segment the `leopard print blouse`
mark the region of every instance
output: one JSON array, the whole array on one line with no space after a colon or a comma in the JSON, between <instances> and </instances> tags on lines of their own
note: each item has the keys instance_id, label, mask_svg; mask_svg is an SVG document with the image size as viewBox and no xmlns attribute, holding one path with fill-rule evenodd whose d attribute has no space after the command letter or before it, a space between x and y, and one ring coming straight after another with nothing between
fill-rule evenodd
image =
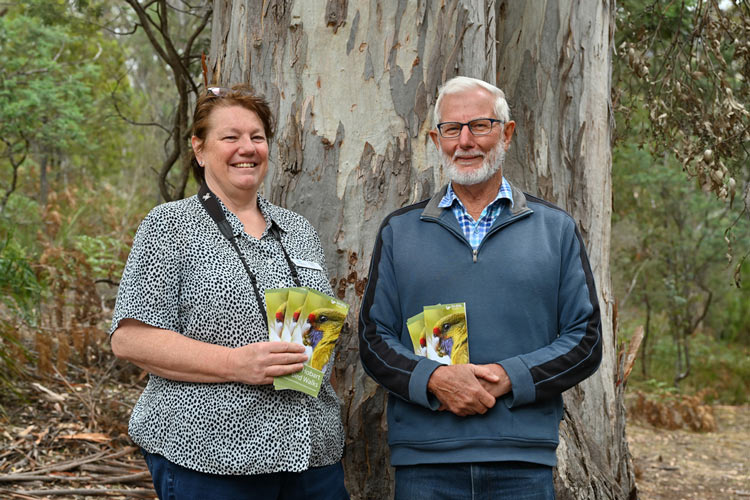
<instances>
[{"instance_id":1,"label":"leopard print blouse","mask_svg":"<svg viewBox=\"0 0 750 500\"><path fill-rule=\"evenodd\" d=\"M337 462L342 457L344 436L340 415L340 403L331 385L329 368L317 399L292 390L275 391L272 385L257 386L238 383L193 383L174 381L151 374L145 389L135 406L129 424L129 433L134 441L148 452L159 454L184 467L207 473L243 475L287 471L296 472ZM155 327L171 330L200 341L232 347L268 340L268 334L249 279L238 256L194 195L186 199L159 205L148 214L139 227L121 281L110 334L115 331L123 318L132 318ZM247 262L256 275L260 294L267 288L295 286L279 242L268 232L273 222L281 229L281 241L292 259L317 263L325 270L326 264L319 239L313 227L303 216L274 205L258 195L258 203L266 222L266 229L260 240L246 234L239 219L221 204ZM302 285L333 295L326 271L297 266L298 275Z\"/></svg>"}]
</instances>

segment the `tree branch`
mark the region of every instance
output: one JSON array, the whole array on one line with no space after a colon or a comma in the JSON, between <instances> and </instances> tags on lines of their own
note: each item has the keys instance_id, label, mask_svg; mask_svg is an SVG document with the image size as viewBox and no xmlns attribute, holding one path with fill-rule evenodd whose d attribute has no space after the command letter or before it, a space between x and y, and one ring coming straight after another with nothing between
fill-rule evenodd
<instances>
[{"instance_id":1,"label":"tree branch","mask_svg":"<svg viewBox=\"0 0 750 500\"><path fill-rule=\"evenodd\" d=\"M123 120L130 124L140 126L150 126L157 127L168 133L171 131L159 123L155 122L138 122L127 117L123 114L119 108L118 104L113 92L111 95L113 104L118 116Z\"/></svg>"},{"instance_id":2,"label":"tree branch","mask_svg":"<svg viewBox=\"0 0 750 500\"><path fill-rule=\"evenodd\" d=\"M173 165L179 157L179 151L174 149L164 161L158 175L159 179L159 188L162 196L165 200L170 201L173 199L173 194L171 193L169 184L167 178L167 176Z\"/></svg>"},{"instance_id":3,"label":"tree branch","mask_svg":"<svg viewBox=\"0 0 750 500\"><path fill-rule=\"evenodd\" d=\"M197 38L207 25L212 13L211 9L207 9L202 19L200 24L189 38L184 53L184 57L189 60L192 49L194 43Z\"/></svg>"},{"instance_id":4,"label":"tree branch","mask_svg":"<svg viewBox=\"0 0 750 500\"><path fill-rule=\"evenodd\" d=\"M140 5L137 0L125 0L134 10L140 22L140 24L152 45L161 59L168 63L169 59L166 53L150 27L153 23L142 5ZM151 4L146 4L146 9Z\"/></svg>"},{"instance_id":5,"label":"tree branch","mask_svg":"<svg viewBox=\"0 0 750 500\"><path fill-rule=\"evenodd\" d=\"M194 44L207 25L212 13L209 6L201 17L189 14L201 20L191 33L181 55L176 48L169 31L169 10L180 11L168 4L167 0L155 0L142 4L135 0L125 0L135 12L140 24L157 54L169 67L172 72L179 99L170 130L159 126L170 134L166 142L171 142L171 147L165 147L167 155L158 173L160 194L168 201L182 197L189 177L189 164L186 159L189 148L187 141L189 137L189 112L190 92L198 94L199 89L190 73L189 66ZM183 159L176 186L172 186L167 178L171 170L179 160ZM154 9L151 13L147 12L150 7Z\"/></svg>"},{"instance_id":6,"label":"tree branch","mask_svg":"<svg viewBox=\"0 0 750 500\"><path fill-rule=\"evenodd\" d=\"M17 189L18 174L18 170L25 160L27 156L30 146L28 140L24 138L21 160L16 161L14 158L14 154L13 150L15 145L3 138L2 140L6 145L9 151L7 156L12 166L12 175L10 188L6 192L0 204L0 213L1 215L4 211L11 195Z\"/></svg>"},{"instance_id":7,"label":"tree branch","mask_svg":"<svg viewBox=\"0 0 750 500\"><path fill-rule=\"evenodd\" d=\"M692 321L688 335L692 335L696 330L701 322L705 319L706 316L712 301L713 292L704 286L700 284L698 286L705 292L709 293L705 302L702 313Z\"/></svg>"}]
</instances>

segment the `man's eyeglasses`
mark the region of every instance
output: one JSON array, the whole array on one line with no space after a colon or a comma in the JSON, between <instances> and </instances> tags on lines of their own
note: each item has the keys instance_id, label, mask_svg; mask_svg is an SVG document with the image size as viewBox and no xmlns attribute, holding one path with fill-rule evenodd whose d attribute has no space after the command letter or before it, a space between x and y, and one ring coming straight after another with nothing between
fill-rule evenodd
<instances>
[{"instance_id":1,"label":"man's eyeglasses","mask_svg":"<svg viewBox=\"0 0 750 500\"><path fill-rule=\"evenodd\" d=\"M488 135L492 130L494 123L499 123L503 125L504 121L490 118L478 118L465 123L455 122L442 122L436 125L441 137L446 138L455 138L459 137L464 126L468 126L471 133L476 136Z\"/></svg>"}]
</instances>

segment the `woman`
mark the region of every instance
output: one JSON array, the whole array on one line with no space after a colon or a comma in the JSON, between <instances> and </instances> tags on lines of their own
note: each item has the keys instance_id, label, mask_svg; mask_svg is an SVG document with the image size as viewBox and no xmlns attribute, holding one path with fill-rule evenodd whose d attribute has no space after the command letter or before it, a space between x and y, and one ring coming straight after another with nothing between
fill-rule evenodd
<instances>
[{"instance_id":1,"label":"woman","mask_svg":"<svg viewBox=\"0 0 750 500\"><path fill-rule=\"evenodd\" d=\"M155 207L140 225L122 278L110 334L113 352L150 372L148 384L133 410L128 433L142 448L160 499L347 499L341 464L344 437L337 398L330 384L330 368L317 399L292 390L274 391L273 377L300 371L307 357L302 346L285 342L269 342L262 295L264 289L304 285L332 295L319 238L309 222L299 215L271 204L257 193L268 170L269 141L274 133L269 105L244 85L229 89L213 88L197 100L193 129L193 172L201 185L199 195Z\"/></svg>"}]
</instances>

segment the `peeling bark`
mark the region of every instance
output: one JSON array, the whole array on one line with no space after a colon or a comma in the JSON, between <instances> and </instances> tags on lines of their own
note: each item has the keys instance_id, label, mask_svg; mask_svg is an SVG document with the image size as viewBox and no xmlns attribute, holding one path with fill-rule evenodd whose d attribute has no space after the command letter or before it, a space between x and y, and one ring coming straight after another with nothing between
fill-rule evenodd
<instances>
[{"instance_id":1,"label":"peeling bark","mask_svg":"<svg viewBox=\"0 0 750 500\"><path fill-rule=\"evenodd\" d=\"M629 498L634 492L634 480L625 435L625 417L621 393L617 393L614 382L617 378L615 331L613 323L613 299L609 274L609 255L611 204L611 136L613 120L609 98L611 58L614 24L614 2L597 0L548 2L517 2L502 0L498 8L498 85L506 91L517 133L506 164L506 175L527 190L565 208L577 222L585 241L596 280L601 309L604 341L604 357L597 375L565 394L566 414L561 426L561 446L558 452L557 484L558 498Z\"/></svg>"},{"instance_id":2,"label":"peeling bark","mask_svg":"<svg viewBox=\"0 0 750 500\"><path fill-rule=\"evenodd\" d=\"M333 33L336 34L337 30L346 23L348 2L347 0L327 0L325 16L326 25L333 28Z\"/></svg>"},{"instance_id":3,"label":"peeling bark","mask_svg":"<svg viewBox=\"0 0 750 500\"><path fill-rule=\"evenodd\" d=\"M390 211L430 196L443 181L437 154L428 136L438 85L458 74L485 79L506 89L518 133L509 155L508 176L513 182L566 208L579 223L588 245L603 308L606 360L596 377L566 394L566 415L562 425L556 487L560 498L627 498L634 484L624 441L624 413L614 387L614 339L611 324L611 296L609 280L610 156L609 70L614 6L608 2L518 2L487 0L391 0L306 2L290 0L215 0L210 61L214 81L224 86L246 80L267 97L278 122L264 194L272 201L305 215L319 231L325 251L335 294L350 303L352 312L336 353L335 375L348 437L344 465L352 499L391 498L393 473L387 465L386 394L364 375L358 359L356 331L358 310L366 282L371 251L380 222Z\"/></svg>"}]
</instances>

